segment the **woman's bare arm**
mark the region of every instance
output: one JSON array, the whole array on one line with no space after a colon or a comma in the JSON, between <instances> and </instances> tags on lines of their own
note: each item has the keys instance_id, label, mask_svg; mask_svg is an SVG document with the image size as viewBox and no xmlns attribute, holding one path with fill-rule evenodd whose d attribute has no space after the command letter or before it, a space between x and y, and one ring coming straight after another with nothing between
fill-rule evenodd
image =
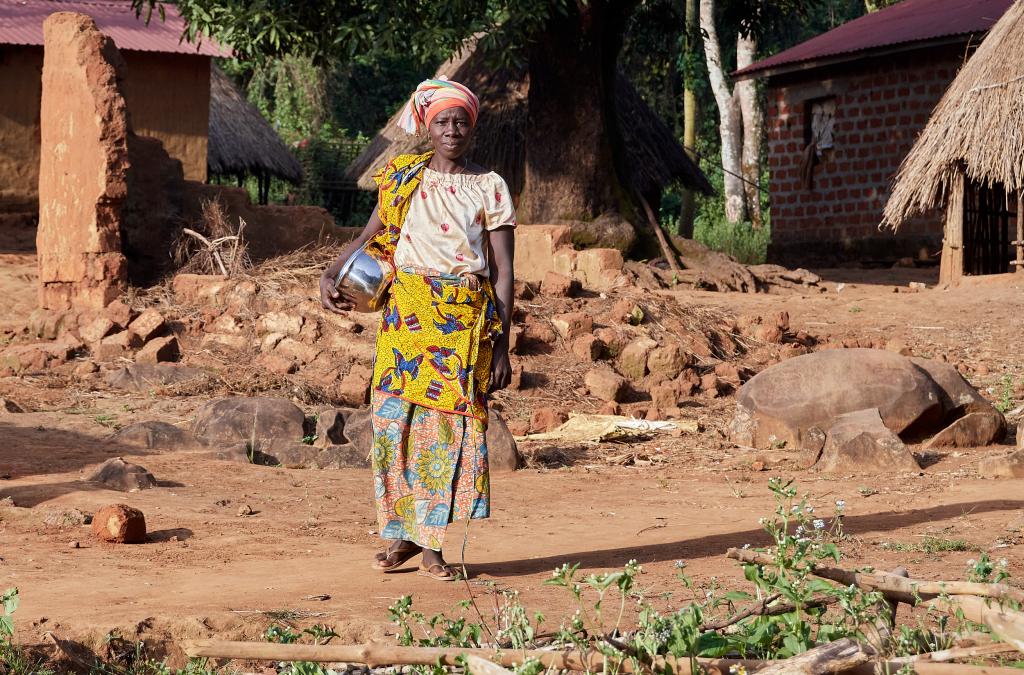
<instances>
[{"instance_id":1,"label":"woman's bare arm","mask_svg":"<svg viewBox=\"0 0 1024 675\"><path fill-rule=\"evenodd\" d=\"M335 288L335 280L345 262L356 250L384 228L384 226L375 207L372 214L360 235L346 245L339 256L325 269L320 279L320 293L323 307L335 313L342 313L354 305L353 301L346 297Z\"/></svg>"},{"instance_id":2,"label":"woman's bare arm","mask_svg":"<svg viewBox=\"0 0 1024 675\"><path fill-rule=\"evenodd\" d=\"M497 391L507 387L511 380L511 367L509 357L509 338L511 327L514 298L514 227L502 227L489 232L488 238L490 249L491 279L495 292L498 314L502 324L503 334L495 341L491 379L491 391Z\"/></svg>"}]
</instances>

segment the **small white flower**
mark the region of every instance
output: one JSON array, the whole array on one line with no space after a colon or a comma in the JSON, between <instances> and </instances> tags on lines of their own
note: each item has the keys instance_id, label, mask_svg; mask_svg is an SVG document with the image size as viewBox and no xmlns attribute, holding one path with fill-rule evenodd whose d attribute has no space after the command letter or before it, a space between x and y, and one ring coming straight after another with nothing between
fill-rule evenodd
<instances>
[{"instance_id":1,"label":"small white flower","mask_svg":"<svg viewBox=\"0 0 1024 675\"><path fill-rule=\"evenodd\" d=\"M746 544L745 544L740 548L744 549L748 549L750 548L750 544L748 543Z\"/></svg>"},{"instance_id":2,"label":"small white flower","mask_svg":"<svg viewBox=\"0 0 1024 675\"><path fill-rule=\"evenodd\" d=\"M821 519L815 519L813 522L813 526L815 530L820 530L824 529L825 525L824 521Z\"/></svg>"},{"instance_id":3,"label":"small white flower","mask_svg":"<svg viewBox=\"0 0 1024 675\"><path fill-rule=\"evenodd\" d=\"M807 505L803 511L807 514L811 514L815 511L814 510L813 506L809 505Z\"/></svg>"},{"instance_id":4,"label":"small white flower","mask_svg":"<svg viewBox=\"0 0 1024 675\"><path fill-rule=\"evenodd\" d=\"M811 540L807 537L800 537L797 539L797 543L805 543Z\"/></svg>"},{"instance_id":5,"label":"small white flower","mask_svg":"<svg viewBox=\"0 0 1024 675\"><path fill-rule=\"evenodd\" d=\"M845 500L836 500L835 505L837 510L841 510L845 509L846 504Z\"/></svg>"},{"instance_id":6,"label":"small white flower","mask_svg":"<svg viewBox=\"0 0 1024 675\"><path fill-rule=\"evenodd\" d=\"M797 513L800 511L800 507L798 505L794 505L793 507L792 505L791 512L793 513Z\"/></svg>"},{"instance_id":7,"label":"small white flower","mask_svg":"<svg viewBox=\"0 0 1024 675\"><path fill-rule=\"evenodd\" d=\"M973 566L976 564L976 560L974 559L968 559L966 563L967 566Z\"/></svg>"},{"instance_id":8,"label":"small white flower","mask_svg":"<svg viewBox=\"0 0 1024 675\"><path fill-rule=\"evenodd\" d=\"M795 536L800 537L804 534L805 530L806 529L802 526L798 526L795 531Z\"/></svg>"},{"instance_id":9,"label":"small white flower","mask_svg":"<svg viewBox=\"0 0 1024 675\"><path fill-rule=\"evenodd\" d=\"M675 561L674 566L678 569L682 569L686 567L687 563L680 559Z\"/></svg>"},{"instance_id":10,"label":"small white flower","mask_svg":"<svg viewBox=\"0 0 1024 675\"><path fill-rule=\"evenodd\" d=\"M1007 567L1008 565L1008 560L1005 558L1003 558L999 560L999 566L1003 567Z\"/></svg>"},{"instance_id":11,"label":"small white flower","mask_svg":"<svg viewBox=\"0 0 1024 675\"><path fill-rule=\"evenodd\" d=\"M764 517L762 517L758 519L759 524L764 525L767 521L768 520Z\"/></svg>"}]
</instances>

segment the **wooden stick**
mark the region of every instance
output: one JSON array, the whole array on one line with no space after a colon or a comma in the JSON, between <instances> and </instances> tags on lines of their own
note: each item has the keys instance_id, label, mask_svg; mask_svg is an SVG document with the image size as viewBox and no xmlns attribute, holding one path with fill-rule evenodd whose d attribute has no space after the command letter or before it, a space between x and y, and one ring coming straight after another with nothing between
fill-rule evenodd
<instances>
[{"instance_id":1,"label":"wooden stick","mask_svg":"<svg viewBox=\"0 0 1024 675\"><path fill-rule=\"evenodd\" d=\"M823 644L787 659L768 666L758 671L765 675L823 675L847 671L852 668L868 662L872 657L861 644L850 638L844 638L833 642Z\"/></svg>"},{"instance_id":2,"label":"wooden stick","mask_svg":"<svg viewBox=\"0 0 1024 675\"><path fill-rule=\"evenodd\" d=\"M1019 651L1016 646L1006 643L994 643L986 645L961 648L954 648L890 659L892 662L907 663L932 662L945 662L960 659L970 659L1012 653Z\"/></svg>"},{"instance_id":3,"label":"wooden stick","mask_svg":"<svg viewBox=\"0 0 1024 675\"><path fill-rule=\"evenodd\" d=\"M183 232L198 239L205 244L209 253L217 263L224 278L229 276L225 267L213 243L201 234L189 228L182 228Z\"/></svg>"},{"instance_id":4,"label":"wooden stick","mask_svg":"<svg viewBox=\"0 0 1024 675\"><path fill-rule=\"evenodd\" d=\"M641 194L636 193L645 211L647 218L657 237L663 255L666 259L673 272L679 272L681 269L674 253L669 245L664 233L651 208L647 201Z\"/></svg>"},{"instance_id":5,"label":"wooden stick","mask_svg":"<svg viewBox=\"0 0 1024 675\"><path fill-rule=\"evenodd\" d=\"M945 597L935 599L930 605L934 609L954 615L962 614L967 620L986 625L999 637L1024 653L1024 612L1015 611L1011 609L991 605L982 598L966 595L954 595L947 598Z\"/></svg>"},{"instance_id":6,"label":"wooden stick","mask_svg":"<svg viewBox=\"0 0 1024 675\"><path fill-rule=\"evenodd\" d=\"M775 605L770 604L779 599L780 594L773 594L730 617L706 623L701 626L701 631L719 630L735 624L751 616L774 616L791 612L797 608L794 604L786 603ZM829 596L815 596L802 608L807 609L825 606L837 602L839 599Z\"/></svg>"},{"instance_id":7,"label":"wooden stick","mask_svg":"<svg viewBox=\"0 0 1024 675\"><path fill-rule=\"evenodd\" d=\"M603 671L607 665L619 673L636 673L665 672L669 667L675 675L696 675L691 669L691 660L686 658L660 657L650 664L641 664L637 670L629 659L617 663L596 651L497 650L480 649L397 647L373 642L361 645L311 645L200 640L181 642L182 650L191 658L219 658L253 660L363 663L371 667L386 665L458 665L461 656L473 655L504 667L513 667L533 658L549 669L578 671ZM917 675L1022 675L1019 668L977 666L921 661L910 664ZM741 666L750 672L759 671L779 662L760 660L694 658L693 662L698 665L703 675L729 675L731 666ZM852 675L876 675L880 672L894 673L907 664L891 661L869 661L838 671Z\"/></svg>"},{"instance_id":8,"label":"wooden stick","mask_svg":"<svg viewBox=\"0 0 1024 675\"><path fill-rule=\"evenodd\" d=\"M976 596L1015 601L1024 603L1024 591L1001 584L954 581L931 581L905 578L887 573L866 573L837 568L813 565L811 570L814 575L847 585L852 584L864 589L879 591L891 599L910 604L917 604L918 599L927 600L946 594ZM727 556L745 563L764 565L773 565L775 561L773 557L765 553L752 550L729 548Z\"/></svg>"}]
</instances>

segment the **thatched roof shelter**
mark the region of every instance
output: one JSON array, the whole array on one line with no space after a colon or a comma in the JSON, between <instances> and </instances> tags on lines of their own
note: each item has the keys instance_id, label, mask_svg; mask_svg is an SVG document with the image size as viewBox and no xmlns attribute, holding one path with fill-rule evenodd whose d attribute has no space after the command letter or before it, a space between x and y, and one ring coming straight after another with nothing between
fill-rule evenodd
<instances>
[{"instance_id":1,"label":"thatched roof shelter","mask_svg":"<svg viewBox=\"0 0 1024 675\"><path fill-rule=\"evenodd\" d=\"M251 174L266 180L271 176L297 184L301 182L303 175L302 167L276 132L256 108L245 97L219 68L211 65L208 146L208 165L210 174L242 176Z\"/></svg>"},{"instance_id":2,"label":"thatched roof shelter","mask_svg":"<svg viewBox=\"0 0 1024 675\"><path fill-rule=\"evenodd\" d=\"M1024 1L1017 0L994 26L972 56L963 67L935 109L928 123L900 168L884 213L883 224L894 229L913 216L944 206L963 179L984 186L1000 184L1007 193L1018 192L1024 184Z\"/></svg>"},{"instance_id":3,"label":"thatched roof shelter","mask_svg":"<svg viewBox=\"0 0 1024 675\"><path fill-rule=\"evenodd\" d=\"M483 54L473 49L468 48L439 67L435 77L443 76L465 84L477 94L481 101L480 121L474 136L473 160L501 174L514 194L521 194L524 177L525 153L524 137L527 120L528 77L525 71L492 69L487 67ZM668 127L647 105L626 77L619 75L616 84L620 118L637 122L621 125L626 141L625 167L633 187L642 194L649 194L677 181L690 188L706 194L713 194L713 189L701 171L686 154ZM399 154L422 151L428 146L418 138L407 134L398 127L399 110L346 170L346 177L357 182L365 190L376 189L371 175L391 158Z\"/></svg>"}]
</instances>

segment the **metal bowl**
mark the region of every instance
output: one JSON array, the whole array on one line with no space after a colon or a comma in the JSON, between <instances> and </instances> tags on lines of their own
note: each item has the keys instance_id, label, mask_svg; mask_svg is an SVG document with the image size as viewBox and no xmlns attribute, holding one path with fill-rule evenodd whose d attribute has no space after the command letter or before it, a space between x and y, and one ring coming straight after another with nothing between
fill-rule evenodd
<instances>
[{"instance_id":1,"label":"metal bowl","mask_svg":"<svg viewBox=\"0 0 1024 675\"><path fill-rule=\"evenodd\" d=\"M337 276L335 285L338 290L355 301L355 310L363 312L377 311L382 308L387 291L393 279L393 267L387 262L379 259L367 251L365 245L355 251L342 267Z\"/></svg>"}]
</instances>

